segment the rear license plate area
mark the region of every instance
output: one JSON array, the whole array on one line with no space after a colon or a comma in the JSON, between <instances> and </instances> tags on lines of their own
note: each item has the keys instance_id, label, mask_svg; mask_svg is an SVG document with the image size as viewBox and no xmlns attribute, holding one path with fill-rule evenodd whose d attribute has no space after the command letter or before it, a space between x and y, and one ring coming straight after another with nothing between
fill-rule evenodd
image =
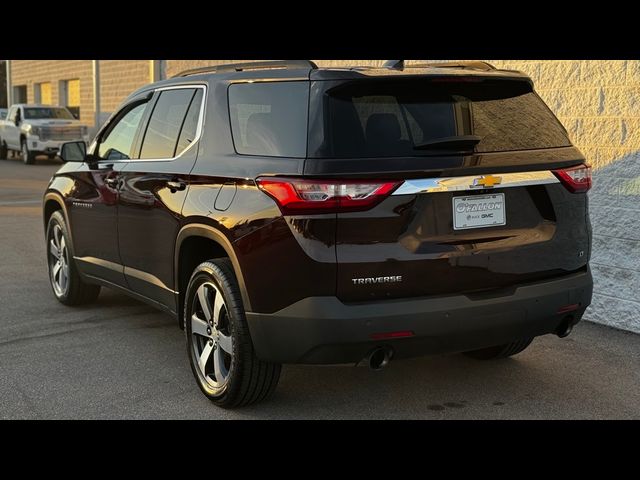
<instances>
[{"instance_id":1,"label":"rear license plate area","mask_svg":"<svg viewBox=\"0 0 640 480\"><path fill-rule=\"evenodd\" d=\"M466 196L462 197L453 197L453 226L454 230L462 230L506 225L505 202L504 192L495 194Z\"/></svg>"}]
</instances>

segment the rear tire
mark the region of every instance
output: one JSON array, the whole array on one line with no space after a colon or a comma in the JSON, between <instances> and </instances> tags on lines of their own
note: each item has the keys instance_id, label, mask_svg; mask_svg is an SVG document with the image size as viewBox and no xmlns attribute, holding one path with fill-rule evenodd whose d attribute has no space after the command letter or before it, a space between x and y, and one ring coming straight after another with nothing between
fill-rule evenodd
<instances>
[{"instance_id":1,"label":"rear tire","mask_svg":"<svg viewBox=\"0 0 640 480\"><path fill-rule=\"evenodd\" d=\"M35 154L28 149L28 147L27 143L25 139L22 139L21 144L21 149L23 161L26 164L30 165L34 163L35 161Z\"/></svg>"},{"instance_id":2,"label":"rear tire","mask_svg":"<svg viewBox=\"0 0 640 480\"><path fill-rule=\"evenodd\" d=\"M7 160L8 158L8 150L6 145L0 138L0 160Z\"/></svg>"},{"instance_id":3,"label":"rear tire","mask_svg":"<svg viewBox=\"0 0 640 480\"><path fill-rule=\"evenodd\" d=\"M50 284L54 294L61 303L71 306L94 302L98 297L100 292L100 286L85 283L79 275L73 256L73 252L71 248L70 236L63 216L60 211L55 211L49 220L46 235L46 246Z\"/></svg>"},{"instance_id":4,"label":"rear tire","mask_svg":"<svg viewBox=\"0 0 640 480\"><path fill-rule=\"evenodd\" d=\"M466 352L463 353L469 357L479 360L491 360L505 358L518 354L525 350L532 342L534 338L529 338L507 344L495 346L477 350Z\"/></svg>"},{"instance_id":5,"label":"rear tire","mask_svg":"<svg viewBox=\"0 0 640 480\"><path fill-rule=\"evenodd\" d=\"M189 282L186 292L184 306L185 329L189 359L193 374L202 392L215 404L224 408L230 408L248 405L264 400L274 392L280 377L281 365L262 361L255 354L246 319L239 288L231 263L228 259L216 259L203 263L196 268Z\"/></svg>"}]
</instances>

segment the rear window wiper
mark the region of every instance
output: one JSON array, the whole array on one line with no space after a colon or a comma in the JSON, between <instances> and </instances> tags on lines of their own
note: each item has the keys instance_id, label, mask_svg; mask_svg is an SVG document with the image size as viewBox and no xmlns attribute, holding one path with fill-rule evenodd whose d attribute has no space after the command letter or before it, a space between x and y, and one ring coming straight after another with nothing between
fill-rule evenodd
<instances>
[{"instance_id":1,"label":"rear window wiper","mask_svg":"<svg viewBox=\"0 0 640 480\"><path fill-rule=\"evenodd\" d=\"M478 144L482 139L482 137L475 135L463 135L459 136L455 136L436 138L414 146L414 150L449 150L472 151L474 146Z\"/></svg>"}]
</instances>

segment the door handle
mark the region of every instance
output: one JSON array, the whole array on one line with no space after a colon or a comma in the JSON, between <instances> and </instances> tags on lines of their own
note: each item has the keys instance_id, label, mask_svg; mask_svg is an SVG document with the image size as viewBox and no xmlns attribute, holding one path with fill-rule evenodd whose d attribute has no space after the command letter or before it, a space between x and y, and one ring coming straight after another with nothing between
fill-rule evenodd
<instances>
[{"instance_id":1,"label":"door handle","mask_svg":"<svg viewBox=\"0 0 640 480\"><path fill-rule=\"evenodd\" d=\"M172 193L176 193L178 191L184 191L186 188L186 183L182 181L167 181L166 185Z\"/></svg>"},{"instance_id":2,"label":"door handle","mask_svg":"<svg viewBox=\"0 0 640 480\"><path fill-rule=\"evenodd\" d=\"M119 187L120 183L120 179L117 177L109 177L104 180L105 184L109 187L116 189Z\"/></svg>"}]
</instances>

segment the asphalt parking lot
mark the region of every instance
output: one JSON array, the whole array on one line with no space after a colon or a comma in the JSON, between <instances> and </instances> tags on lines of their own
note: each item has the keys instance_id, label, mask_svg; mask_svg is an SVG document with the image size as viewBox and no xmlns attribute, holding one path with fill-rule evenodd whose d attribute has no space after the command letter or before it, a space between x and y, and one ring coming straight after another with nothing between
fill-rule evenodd
<instances>
[{"instance_id":1,"label":"asphalt parking lot","mask_svg":"<svg viewBox=\"0 0 640 480\"><path fill-rule=\"evenodd\" d=\"M40 202L43 190L60 163L42 160L28 167L18 158L0 162L0 419L136 418L140 419L472 419L640 419L640 336L585 322L579 325L571 336L563 340L550 336L537 339L527 351L512 359L488 363L476 362L460 355L428 357L394 362L380 373L365 368L285 366L277 392L268 402L234 411L220 410L204 398L193 381L186 354L183 334L170 317L121 294L103 290L97 304L72 309L59 304L51 293L47 278Z\"/></svg>"}]
</instances>

